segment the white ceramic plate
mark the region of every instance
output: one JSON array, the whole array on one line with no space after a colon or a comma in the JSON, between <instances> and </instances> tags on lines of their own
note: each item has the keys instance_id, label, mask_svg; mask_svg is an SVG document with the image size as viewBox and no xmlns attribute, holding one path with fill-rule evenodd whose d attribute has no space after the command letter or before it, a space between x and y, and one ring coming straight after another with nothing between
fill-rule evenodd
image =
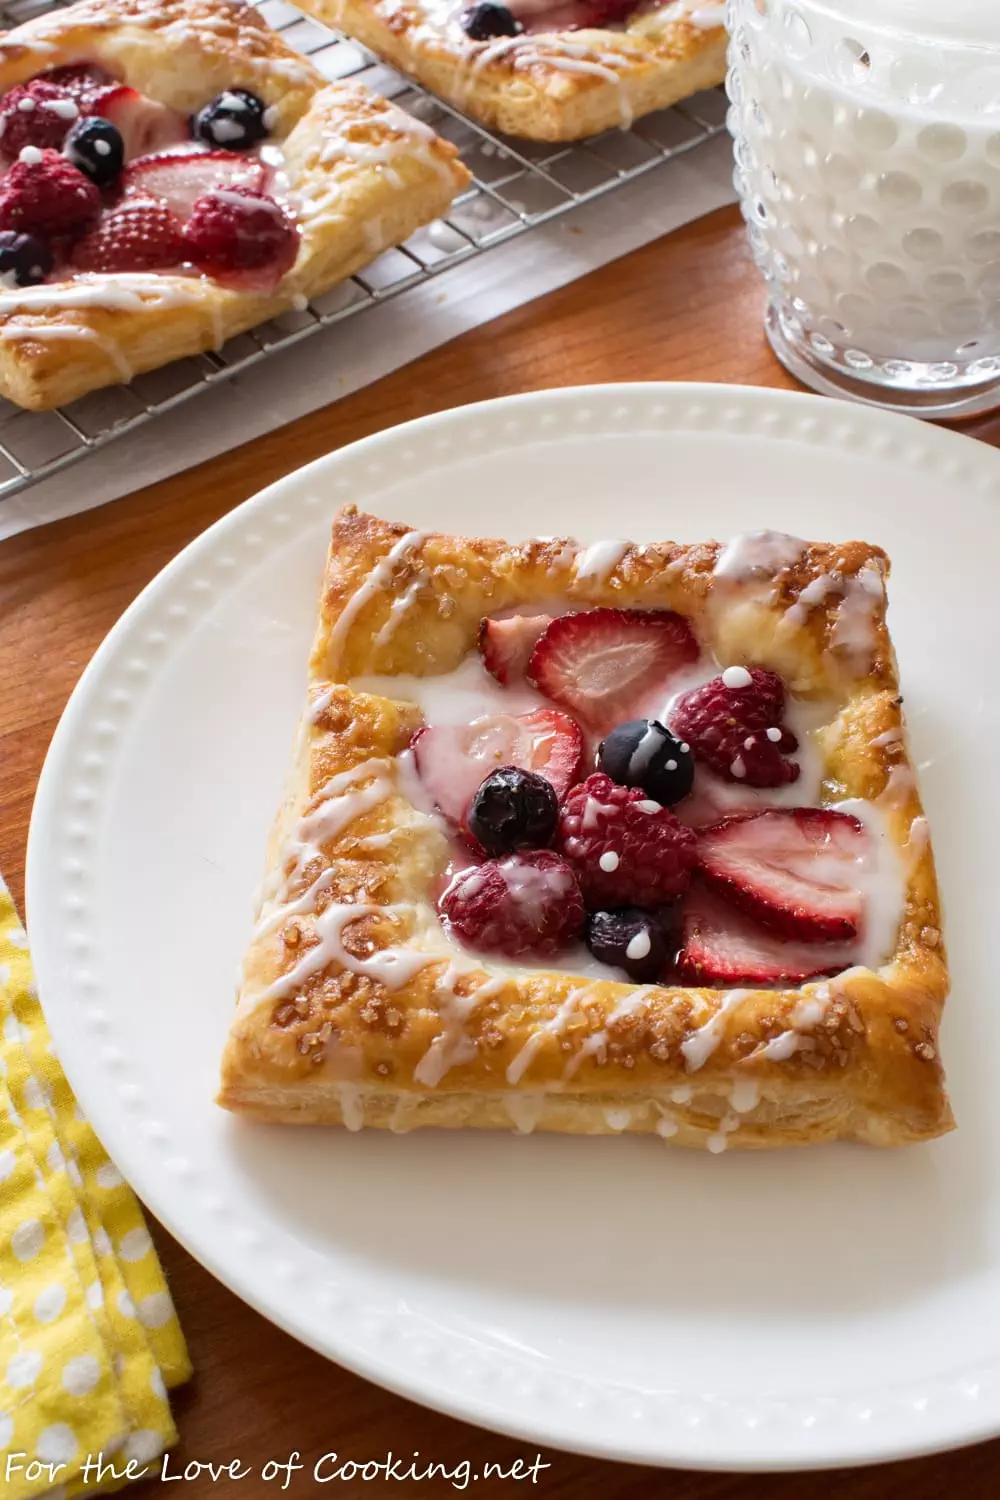
<instances>
[{"instance_id":1,"label":"white ceramic plate","mask_svg":"<svg viewBox=\"0 0 1000 1500\"><path fill-rule=\"evenodd\" d=\"M1000 597L1000 455L965 438L858 408L759 390L670 385L560 391L466 408L379 435L291 475L218 523L170 565L121 619L83 677L54 739L38 794L29 849L28 910L41 992L68 1075L109 1150L160 1220L228 1286L299 1338L371 1379L442 1410L537 1442L632 1460L717 1468L831 1465L915 1454L1000 1431L1000 1124L997 902ZM768 526L819 539L869 538L892 554L891 618L947 905L955 987L944 1040L959 1131L946 1140L889 1154L850 1148L722 1157L671 1150L656 1140L428 1133L407 1136L254 1126L226 1116L212 1101L237 966L302 696L314 605L332 511L346 499L418 525L520 538L542 532L691 540Z\"/></svg>"}]
</instances>

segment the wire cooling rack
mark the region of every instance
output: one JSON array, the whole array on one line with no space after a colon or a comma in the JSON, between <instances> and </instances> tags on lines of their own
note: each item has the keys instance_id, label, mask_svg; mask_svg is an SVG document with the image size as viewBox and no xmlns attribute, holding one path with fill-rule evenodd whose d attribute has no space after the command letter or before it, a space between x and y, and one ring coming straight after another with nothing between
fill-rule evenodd
<instances>
[{"instance_id":1,"label":"wire cooling rack","mask_svg":"<svg viewBox=\"0 0 1000 1500\"><path fill-rule=\"evenodd\" d=\"M176 362L50 412L30 413L0 399L0 502L163 413L344 318L353 316L508 239L594 199L723 131L726 103L720 89L696 95L679 106L643 118L629 131L616 130L572 145L537 144L494 134L385 65L359 44L309 18L286 0L257 0L262 16L331 81L350 78L387 97L455 143L473 177L472 185L455 200L448 214L299 311L291 311L225 344L220 350ZM60 0L0 0L0 30L57 7Z\"/></svg>"}]
</instances>

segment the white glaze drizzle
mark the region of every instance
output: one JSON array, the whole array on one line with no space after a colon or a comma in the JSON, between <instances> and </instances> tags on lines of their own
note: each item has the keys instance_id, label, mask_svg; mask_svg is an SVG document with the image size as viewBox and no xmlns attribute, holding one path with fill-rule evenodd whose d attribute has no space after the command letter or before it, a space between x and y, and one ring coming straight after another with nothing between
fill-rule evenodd
<instances>
[{"instance_id":1,"label":"white glaze drizzle","mask_svg":"<svg viewBox=\"0 0 1000 1500\"><path fill-rule=\"evenodd\" d=\"M548 1037L559 1038L585 996L596 988L589 984L571 992L562 1003L551 1019L535 1029L508 1066L506 1072L507 1081L512 1085L517 1085Z\"/></svg>"},{"instance_id":2,"label":"white glaze drizzle","mask_svg":"<svg viewBox=\"0 0 1000 1500\"><path fill-rule=\"evenodd\" d=\"M574 1075L586 1057L595 1055L602 1064L607 1056L609 1031L618 1021L634 1014L656 990L657 986L643 986L635 989L626 994L608 1016L604 1026L586 1038L577 1052L568 1062L563 1074L563 1081L567 1080Z\"/></svg>"},{"instance_id":3,"label":"white glaze drizzle","mask_svg":"<svg viewBox=\"0 0 1000 1500\"><path fill-rule=\"evenodd\" d=\"M577 581L593 579L603 584L615 570L631 546L630 541L617 539L607 539L593 543L578 555L575 576Z\"/></svg>"},{"instance_id":4,"label":"white glaze drizzle","mask_svg":"<svg viewBox=\"0 0 1000 1500\"><path fill-rule=\"evenodd\" d=\"M337 664L348 631L359 613L369 601L389 586L393 571L397 564L422 545L429 535L427 531L411 530L398 540L344 605L330 632L327 664L330 671Z\"/></svg>"},{"instance_id":5,"label":"white glaze drizzle","mask_svg":"<svg viewBox=\"0 0 1000 1500\"><path fill-rule=\"evenodd\" d=\"M721 1002L708 1020L685 1039L680 1048L689 1072L698 1071L705 1064L721 1042L724 1017L754 992L746 989L732 989L724 993Z\"/></svg>"},{"instance_id":6,"label":"white glaze drizzle","mask_svg":"<svg viewBox=\"0 0 1000 1500\"><path fill-rule=\"evenodd\" d=\"M533 1131L539 1120L544 1104L544 1097L540 1095L513 1093L504 1096L507 1111L518 1133L528 1134Z\"/></svg>"},{"instance_id":7,"label":"white glaze drizzle","mask_svg":"<svg viewBox=\"0 0 1000 1500\"><path fill-rule=\"evenodd\" d=\"M453 959L435 981L435 991L448 997L438 1012L445 1027L418 1062L414 1070L414 1080L430 1088L436 1087L452 1067L471 1061L477 1052L477 1041L468 1034L467 1025L471 1014L481 1002L502 990L507 979L501 975L488 979L469 994L462 996L457 994L454 987L456 980L464 975L483 972L475 966L460 959Z\"/></svg>"},{"instance_id":8,"label":"white glaze drizzle","mask_svg":"<svg viewBox=\"0 0 1000 1500\"><path fill-rule=\"evenodd\" d=\"M770 578L774 573L795 565L800 561L806 549L806 542L785 533L763 530L742 534L732 539L719 555L714 568L714 577L744 583L755 579Z\"/></svg>"}]
</instances>

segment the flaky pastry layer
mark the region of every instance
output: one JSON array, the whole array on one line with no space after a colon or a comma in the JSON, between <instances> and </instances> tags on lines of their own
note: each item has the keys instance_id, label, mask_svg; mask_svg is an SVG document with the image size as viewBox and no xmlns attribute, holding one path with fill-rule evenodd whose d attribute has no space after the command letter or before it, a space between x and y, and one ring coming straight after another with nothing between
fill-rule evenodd
<instances>
[{"instance_id":1,"label":"flaky pastry layer","mask_svg":"<svg viewBox=\"0 0 1000 1500\"><path fill-rule=\"evenodd\" d=\"M185 356L220 347L230 338L328 289L441 213L469 179L452 146L393 105L357 86L332 84L269 28L254 7L231 0L85 0L26 22L0 38L0 92L52 68L83 61L97 63L149 98L188 114L228 87L247 87L275 111L270 140L283 149L290 194L301 238L298 260L273 291L263 293L233 290L204 276L155 273L103 275L89 273L45 286L0 292L0 393L25 408L47 409Z\"/></svg>"},{"instance_id":2,"label":"flaky pastry layer","mask_svg":"<svg viewBox=\"0 0 1000 1500\"><path fill-rule=\"evenodd\" d=\"M933 1137L952 1126L938 1050L938 1028L948 981L931 844L907 753L894 656L885 621L886 555L868 543L810 544L763 537L735 553L716 542L628 546L609 570L580 566L585 549L566 537L520 544L422 533L346 508L335 519L310 667L309 703L298 732L292 776L271 839L260 922L247 953L237 1016L223 1057L221 1104L261 1119L409 1129L419 1126L543 1129L588 1133L653 1130L677 1144L743 1148L800 1144L842 1138L889 1146ZM823 803L858 797L878 806L904 872L905 900L894 952L877 972L857 966L834 978L788 990L645 987L502 964L452 948L434 914L433 899L449 856L448 840L424 807L404 754L423 717L414 703L354 691L348 683L362 674L432 676L453 671L474 650L482 616L555 599L574 609L603 605L677 610L689 618L701 645L720 662L745 662L778 671L796 695L829 704L829 719L817 732L824 764Z\"/></svg>"},{"instance_id":3,"label":"flaky pastry layer","mask_svg":"<svg viewBox=\"0 0 1000 1500\"><path fill-rule=\"evenodd\" d=\"M574 141L617 127L627 127L640 116L664 108L723 81L727 66L722 0L706 0L697 6L697 24L684 0L635 17L621 30L580 29L476 42L464 35L456 19L441 23L421 0L302 0L305 8L328 24L344 30L441 97L491 127L514 136L545 141ZM705 24L717 9L718 25Z\"/></svg>"}]
</instances>

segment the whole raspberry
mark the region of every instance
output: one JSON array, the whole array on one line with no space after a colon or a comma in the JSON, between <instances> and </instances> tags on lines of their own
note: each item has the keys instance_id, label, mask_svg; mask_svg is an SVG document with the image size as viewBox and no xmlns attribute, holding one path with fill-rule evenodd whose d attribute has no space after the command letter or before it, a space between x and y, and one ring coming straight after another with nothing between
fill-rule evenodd
<instances>
[{"instance_id":1,"label":"whole raspberry","mask_svg":"<svg viewBox=\"0 0 1000 1500\"><path fill-rule=\"evenodd\" d=\"M574 873L566 861L550 851L534 851L515 854L466 869L455 876L439 901L439 910L458 938L473 949L515 957L528 954L552 957L579 937L584 925L584 905Z\"/></svg>"},{"instance_id":2,"label":"whole raspberry","mask_svg":"<svg viewBox=\"0 0 1000 1500\"><path fill-rule=\"evenodd\" d=\"M33 79L29 83L11 88L0 101L0 150L6 156L16 158L25 146L59 149L80 112L78 104L66 90L40 79Z\"/></svg>"},{"instance_id":3,"label":"whole raspberry","mask_svg":"<svg viewBox=\"0 0 1000 1500\"><path fill-rule=\"evenodd\" d=\"M781 724L785 706L785 686L781 676L761 668L730 667L720 676L681 697L670 712L670 725L674 733L691 746L694 756L724 779L754 787L778 787L795 781L800 775L800 765L785 758L799 747L797 737Z\"/></svg>"},{"instance_id":4,"label":"whole raspberry","mask_svg":"<svg viewBox=\"0 0 1000 1500\"><path fill-rule=\"evenodd\" d=\"M631 906L654 909L686 891L695 861L696 836L669 811L650 799L641 788L620 786L600 772L570 791L563 806L555 844L574 868L589 909Z\"/></svg>"},{"instance_id":5,"label":"whole raspberry","mask_svg":"<svg viewBox=\"0 0 1000 1500\"><path fill-rule=\"evenodd\" d=\"M108 273L162 270L178 266L183 262L185 253L180 223L164 204L148 200L130 199L119 204L73 247L72 264L83 270Z\"/></svg>"},{"instance_id":6,"label":"whole raspberry","mask_svg":"<svg viewBox=\"0 0 1000 1500\"><path fill-rule=\"evenodd\" d=\"M209 191L195 201L184 231L188 256L200 270L214 277L223 277L230 273L256 272L274 283L290 269L297 256L299 237L295 224L273 198L252 189L235 186Z\"/></svg>"},{"instance_id":7,"label":"whole raspberry","mask_svg":"<svg viewBox=\"0 0 1000 1500\"><path fill-rule=\"evenodd\" d=\"M96 218L101 206L99 189L74 166L55 150L43 150L38 161L16 161L0 183L0 228L45 235L66 235L79 231Z\"/></svg>"}]
</instances>

